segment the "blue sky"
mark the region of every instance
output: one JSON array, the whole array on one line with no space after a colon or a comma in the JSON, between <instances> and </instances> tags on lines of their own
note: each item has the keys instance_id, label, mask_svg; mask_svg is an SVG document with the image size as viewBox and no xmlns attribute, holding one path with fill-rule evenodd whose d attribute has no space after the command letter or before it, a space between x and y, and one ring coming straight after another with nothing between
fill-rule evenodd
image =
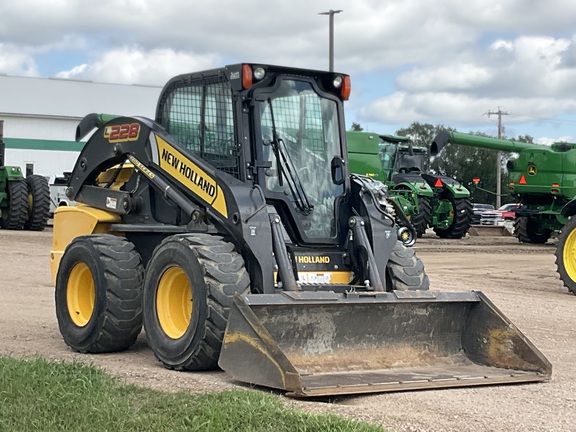
<instances>
[{"instance_id":1,"label":"blue sky","mask_svg":"<svg viewBox=\"0 0 576 432\"><path fill-rule=\"evenodd\" d=\"M374 132L391 133L416 121L454 127L461 131L480 131L497 135L497 117L485 114L500 109L510 114L502 118L507 137L529 134L539 142L576 141L576 29L573 24L576 16L576 2L568 0L512 0L487 2L476 0L354 0L279 1L245 0L241 2L229 0L195 2L188 0L102 0L87 7L81 0L20 0L0 4L0 73L21 76L56 77L118 83L163 85L173 75L245 61L278 64L317 69L328 69L328 17L317 14L332 9L344 10L335 16L335 70L351 74L353 89L346 113L348 126L355 122Z\"/></svg>"}]
</instances>

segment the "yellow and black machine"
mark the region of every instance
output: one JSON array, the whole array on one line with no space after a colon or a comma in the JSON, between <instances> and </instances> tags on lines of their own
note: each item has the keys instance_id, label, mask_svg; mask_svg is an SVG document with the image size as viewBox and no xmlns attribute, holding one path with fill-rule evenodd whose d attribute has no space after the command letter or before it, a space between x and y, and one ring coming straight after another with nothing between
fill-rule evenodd
<instances>
[{"instance_id":1,"label":"yellow and black machine","mask_svg":"<svg viewBox=\"0 0 576 432\"><path fill-rule=\"evenodd\" d=\"M240 64L175 77L167 83L160 96L155 120L90 114L78 124L77 141L94 131L80 154L68 183L67 196L79 205L57 209L54 224L54 245L51 255L58 323L65 342L74 350L88 354L129 349L144 327L147 342L164 367L194 371L221 368L238 381L285 390L290 396L313 396L542 381L551 377L551 364L532 344L481 292L438 292L430 290L424 265L409 245L414 232L382 185L348 173L343 102L350 96L350 77L344 74L257 64Z\"/></svg>"}]
</instances>

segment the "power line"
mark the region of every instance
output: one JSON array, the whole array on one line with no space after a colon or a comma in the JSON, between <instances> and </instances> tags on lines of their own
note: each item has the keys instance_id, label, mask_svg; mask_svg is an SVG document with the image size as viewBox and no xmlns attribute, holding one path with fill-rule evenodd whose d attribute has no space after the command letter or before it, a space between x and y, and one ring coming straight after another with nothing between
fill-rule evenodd
<instances>
[{"instance_id":1,"label":"power line","mask_svg":"<svg viewBox=\"0 0 576 432\"><path fill-rule=\"evenodd\" d=\"M501 204L501 153L498 149L496 160L497 167L496 176L496 208L500 208ZM492 115L498 115L498 138L501 139L502 137L502 115L509 115L509 113L501 110L499 106L497 112L489 111L487 112L488 118Z\"/></svg>"}]
</instances>

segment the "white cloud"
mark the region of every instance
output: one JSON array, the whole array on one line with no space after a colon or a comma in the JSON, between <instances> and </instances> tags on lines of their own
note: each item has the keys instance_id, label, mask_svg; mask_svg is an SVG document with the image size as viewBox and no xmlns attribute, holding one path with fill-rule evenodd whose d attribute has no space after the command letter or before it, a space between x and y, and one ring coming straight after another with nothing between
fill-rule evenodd
<instances>
[{"instance_id":1,"label":"white cloud","mask_svg":"<svg viewBox=\"0 0 576 432\"><path fill-rule=\"evenodd\" d=\"M328 17L317 14L332 9L343 9L335 18L335 69L352 74L354 85L352 107L356 122L377 121L385 128L388 123L407 125L414 121L442 122L447 125L468 124L485 118L484 113L501 105L514 115L506 118L507 122L576 114L573 102L576 94L576 36L573 25L576 3L572 0L555 0L553 4L539 0L510 0L488 4L483 0L468 0L463 8L461 0L359 0L352 2L344 0L293 0L289 2L252 0L237 1L143 0L101 0L89 6L77 0L20 0L0 3L0 62L0 73L36 75L42 71L47 57L56 52L60 58L71 52L73 61L63 62L57 76L98 81L160 85L176 74L243 61L262 62L326 70L328 63ZM369 75L371 83L361 82Z\"/></svg>"},{"instance_id":2,"label":"white cloud","mask_svg":"<svg viewBox=\"0 0 576 432\"><path fill-rule=\"evenodd\" d=\"M189 54L166 49L158 49L147 52L135 47L124 47L106 52L92 63L79 65L67 71L60 72L57 76L61 78L80 79L104 82L135 84L163 85L170 77L179 74L214 67L219 64L220 58L216 55L193 56Z\"/></svg>"},{"instance_id":3,"label":"white cloud","mask_svg":"<svg viewBox=\"0 0 576 432\"><path fill-rule=\"evenodd\" d=\"M33 57L19 49L18 47L13 45L0 43L0 73L22 76L38 76L38 72L36 63Z\"/></svg>"},{"instance_id":4,"label":"white cloud","mask_svg":"<svg viewBox=\"0 0 576 432\"><path fill-rule=\"evenodd\" d=\"M472 90L480 85L484 85L493 79L493 72L482 65L478 65L467 63L462 63L442 67L435 69L415 69L403 74L398 78L397 82L400 88L411 91L450 90Z\"/></svg>"},{"instance_id":5,"label":"white cloud","mask_svg":"<svg viewBox=\"0 0 576 432\"><path fill-rule=\"evenodd\" d=\"M506 123L516 123L544 119L556 116L566 112L576 112L576 100L559 100L552 98L533 98L527 97L501 98L474 97L461 93L431 92L410 94L405 92L397 92L379 99L359 109L357 114L362 121L398 124L406 124L406 120L424 122L451 125L475 126L488 123L486 114L500 107L512 115L506 118Z\"/></svg>"}]
</instances>

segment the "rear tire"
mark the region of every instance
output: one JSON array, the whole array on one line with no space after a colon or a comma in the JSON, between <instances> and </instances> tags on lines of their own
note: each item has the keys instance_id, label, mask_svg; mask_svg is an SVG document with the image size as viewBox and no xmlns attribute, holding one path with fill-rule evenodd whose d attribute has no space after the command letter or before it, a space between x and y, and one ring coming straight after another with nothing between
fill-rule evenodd
<instances>
[{"instance_id":1,"label":"rear tire","mask_svg":"<svg viewBox=\"0 0 576 432\"><path fill-rule=\"evenodd\" d=\"M473 213L471 201L467 198L456 198L450 193L444 193L442 200L451 202L452 207L451 216L452 220L450 225L447 229L434 228L434 232L441 238L456 239L460 239L466 235L470 227Z\"/></svg>"},{"instance_id":2,"label":"rear tire","mask_svg":"<svg viewBox=\"0 0 576 432\"><path fill-rule=\"evenodd\" d=\"M514 223L514 234L520 242L527 243L541 244L546 243L551 236L552 232L551 230L544 228L539 228L538 223L527 217L518 217Z\"/></svg>"},{"instance_id":3,"label":"rear tire","mask_svg":"<svg viewBox=\"0 0 576 432\"><path fill-rule=\"evenodd\" d=\"M557 271L561 280L566 288L571 292L576 295L576 217L572 216L562 229L558 237L558 241L555 252Z\"/></svg>"},{"instance_id":4,"label":"rear tire","mask_svg":"<svg viewBox=\"0 0 576 432\"><path fill-rule=\"evenodd\" d=\"M60 264L57 276L55 297L57 318L60 330L66 344L75 350L84 353L96 353L122 351L133 345L142 327L142 286L144 271L140 256L136 251L133 244L124 238L111 235L88 235L78 237L72 241L65 251Z\"/></svg>"},{"instance_id":5,"label":"rear tire","mask_svg":"<svg viewBox=\"0 0 576 432\"><path fill-rule=\"evenodd\" d=\"M23 180L18 180L16 181L9 181L7 188L9 204L7 209L2 209L2 215L0 220L0 224L4 229L17 230L23 229L28 213L28 194L26 182Z\"/></svg>"},{"instance_id":6,"label":"rear tire","mask_svg":"<svg viewBox=\"0 0 576 432\"><path fill-rule=\"evenodd\" d=\"M26 182L28 190L28 208L27 219L24 225L24 229L36 231L41 231L45 229L49 217L50 209L50 191L47 179L45 177L38 175L31 175L26 178Z\"/></svg>"},{"instance_id":7,"label":"rear tire","mask_svg":"<svg viewBox=\"0 0 576 432\"><path fill-rule=\"evenodd\" d=\"M426 274L422 261L417 257L413 248L404 246L401 242L397 242L392 252L386 267L386 285L388 291L395 290L399 290L403 291L410 290L429 290L429 278Z\"/></svg>"},{"instance_id":8,"label":"rear tire","mask_svg":"<svg viewBox=\"0 0 576 432\"><path fill-rule=\"evenodd\" d=\"M225 329L234 294L248 292L250 282L242 256L236 251L233 244L225 241L221 237L205 234L182 234L166 238L156 249L148 265L144 287L144 326L148 343L159 360L169 369L184 370L208 370L217 368Z\"/></svg>"}]
</instances>

